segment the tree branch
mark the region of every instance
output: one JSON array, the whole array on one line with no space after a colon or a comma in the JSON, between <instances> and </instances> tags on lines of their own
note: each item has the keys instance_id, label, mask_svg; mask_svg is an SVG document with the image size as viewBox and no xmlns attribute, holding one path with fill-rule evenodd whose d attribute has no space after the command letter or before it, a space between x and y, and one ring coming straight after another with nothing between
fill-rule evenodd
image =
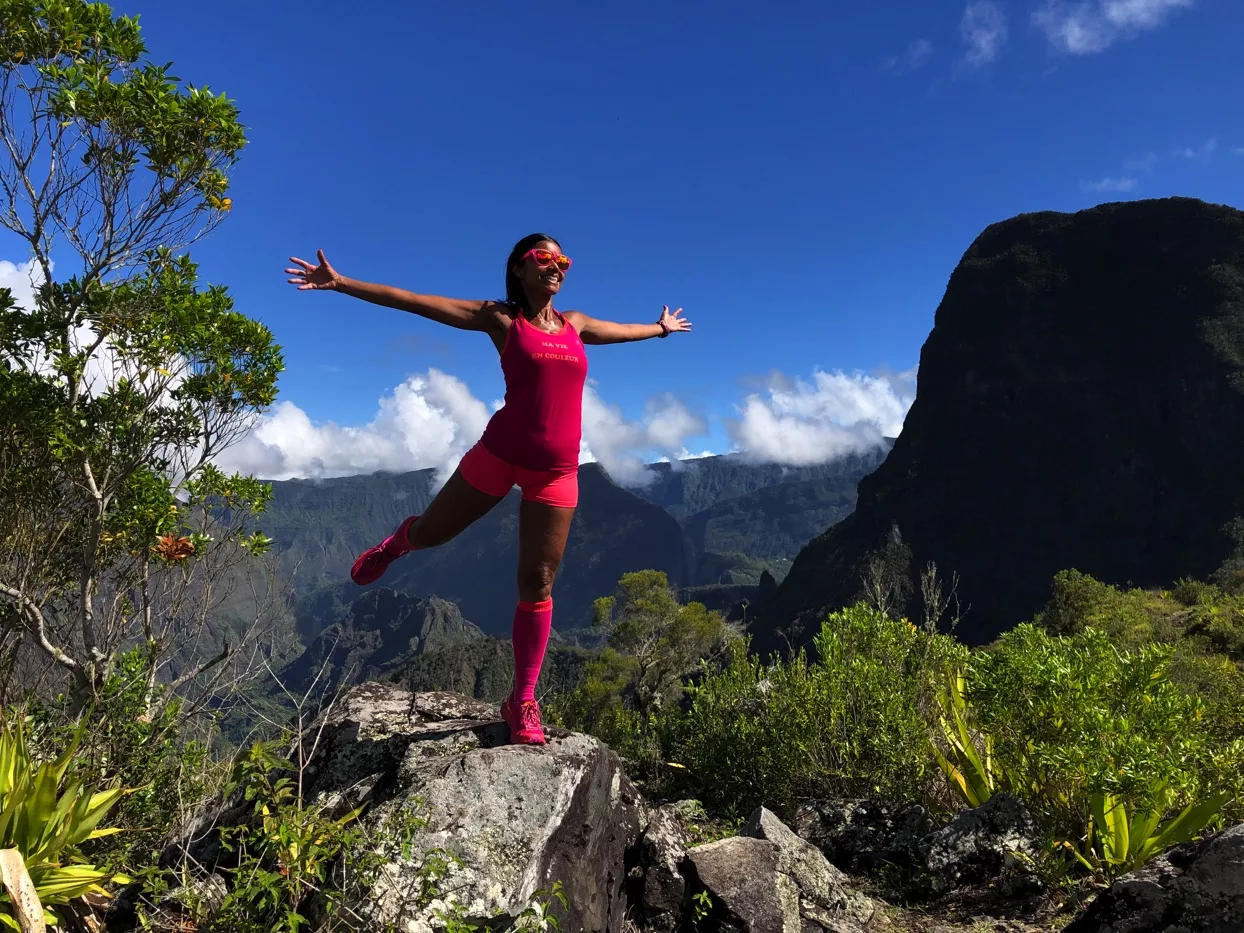
<instances>
[{"instance_id":1,"label":"tree branch","mask_svg":"<svg viewBox=\"0 0 1244 933\"><path fill-rule=\"evenodd\" d=\"M27 629L35 636L40 647L56 662L67 669L76 673L80 672L82 666L62 650L53 645L47 636L45 619L39 606L15 588L0 582L0 594L8 597L16 603L20 618L24 619Z\"/></svg>"},{"instance_id":2,"label":"tree branch","mask_svg":"<svg viewBox=\"0 0 1244 933\"><path fill-rule=\"evenodd\" d=\"M226 661L233 655L234 651L226 641L222 650L218 655L198 665L164 686L164 694L165 702L174 695L177 689L214 667Z\"/></svg>"}]
</instances>

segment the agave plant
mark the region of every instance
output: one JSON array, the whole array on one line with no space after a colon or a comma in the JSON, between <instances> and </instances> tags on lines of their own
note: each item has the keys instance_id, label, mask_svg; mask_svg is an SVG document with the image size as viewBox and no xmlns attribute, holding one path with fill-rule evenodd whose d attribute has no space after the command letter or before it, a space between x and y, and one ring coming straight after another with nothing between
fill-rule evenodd
<instances>
[{"instance_id":1,"label":"agave plant","mask_svg":"<svg viewBox=\"0 0 1244 933\"><path fill-rule=\"evenodd\" d=\"M941 751L936 741L930 743L933 753L952 787L963 799L969 807L979 807L991 798L1001 780L1001 769L993 755L991 738L984 734L974 735L969 723L964 674L957 672L950 679L947 690L941 697L943 710L939 720L942 737L950 750L949 757Z\"/></svg>"},{"instance_id":2,"label":"agave plant","mask_svg":"<svg viewBox=\"0 0 1244 933\"><path fill-rule=\"evenodd\" d=\"M128 882L123 876L96 868L82 856L79 848L83 842L122 831L97 826L125 792L121 787L94 793L78 781L65 782L69 766L88 725L84 719L64 753L57 759L35 767L20 720L11 724L0 718L0 851L4 851L4 890L0 891L0 927L22 931L32 904L42 911L42 922L55 925L60 921L51 909L88 894L107 896L103 886L108 881Z\"/></svg>"},{"instance_id":3,"label":"agave plant","mask_svg":"<svg viewBox=\"0 0 1244 933\"><path fill-rule=\"evenodd\" d=\"M1060 842L1061 847L1072 852L1078 862L1095 874L1113 877L1135 870L1166 849L1191 840L1204 829L1230 798L1230 793L1219 793L1189 804L1178 814L1165 822L1161 822L1162 810L1137 809L1130 816L1124 801L1107 792L1098 792L1090 797L1090 812L1084 836L1077 843L1067 840Z\"/></svg>"}]
</instances>

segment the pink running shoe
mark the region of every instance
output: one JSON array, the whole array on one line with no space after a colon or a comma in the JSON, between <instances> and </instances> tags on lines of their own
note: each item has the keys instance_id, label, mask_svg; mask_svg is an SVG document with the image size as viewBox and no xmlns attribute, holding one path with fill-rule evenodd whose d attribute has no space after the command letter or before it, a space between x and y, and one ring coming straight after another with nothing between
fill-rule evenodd
<instances>
[{"instance_id":1,"label":"pink running shoe","mask_svg":"<svg viewBox=\"0 0 1244 933\"><path fill-rule=\"evenodd\" d=\"M386 539L382 543L367 550L356 560L351 569L351 578L357 585L367 585L379 579L385 572L392 561L414 549L409 544L408 533L409 527L419 516L413 515L405 519L397 531Z\"/></svg>"},{"instance_id":2,"label":"pink running shoe","mask_svg":"<svg viewBox=\"0 0 1244 933\"><path fill-rule=\"evenodd\" d=\"M510 696L501 704L501 715L511 730L511 744L542 745L546 743L546 738L542 728L542 723L538 704L533 701L516 701Z\"/></svg>"}]
</instances>

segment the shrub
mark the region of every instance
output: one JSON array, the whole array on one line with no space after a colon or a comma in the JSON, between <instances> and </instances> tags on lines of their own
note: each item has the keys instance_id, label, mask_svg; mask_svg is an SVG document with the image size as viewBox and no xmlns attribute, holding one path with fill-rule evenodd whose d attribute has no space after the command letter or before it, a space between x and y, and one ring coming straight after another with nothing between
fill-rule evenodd
<instances>
[{"instance_id":1,"label":"shrub","mask_svg":"<svg viewBox=\"0 0 1244 933\"><path fill-rule=\"evenodd\" d=\"M698 602L679 603L663 572L647 570L625 574L620 580L615 595L596 600L594 625L607 632L606 648L586 665L582 684L568 693L556 696L547 704L550 721L593 734L613 747L627 762L634 778L649 785L670 779L662 758L669 732L678 718L685 680L701 669L715 667L738 641L737 632L717 614Z\"/></svg>"},{"instance_id":2,"label":"shrub","mask_svg":"<svg viewBox=\"0 0 1244 933\"><path fill-rule=\"evenodd\" d=\"M927 725L936 702L936 690L950 669L966 660L966 649L947 636L931 633L862 605L829 615L814 643L819 657L811 663L803 652L788 661L766 665L737 651L726 666L690 689L690 709L678 724L676 746L669 754L688 769L703 799L736 814L762 803L788 816L802 797L875 794L901 799L925 798L936 766L928 752Z\"/></svg>"},{"instance_id":3,"label":"shrub","mask_svg":"<svg viewBox=\"0 0 1244 933\"><path fill-rule=\"evenodd\" d=\"M1128 639L1140 642L1152 641L1155 635L1152 616L1146 610L1146 594L1140 590L1122 591L1076 570L1065 570L1054 576L1052 601L1033 619L1033 624L1055 635L1076 634L1089 626L1104 631L1117 638L1126 635Z\"/></svg>"},{"instance_id":4,"label":"shrub","mask_svg":"<svg viewBox=\"0 0 1244 933\"><path fill-rule=\"evenodd\" d=\"M225 776L221 766L209 759L205 742L187 738L180 701L176 696L153 716L148 714L150 689L147 678L148 653L141 646L119 655L116 666L82 717L91 727L79 740L63 696L58 703L32 706L32 722L37 743L49 756L72 741L78 748L70 764L70 777L89 783L117 784L133 789L119 801L112 815L112 823L124 832L93 843L89 854L103 866L129 870L150 859L170 827L185 813L193 811Z\"/></svg>"},{"instance_id":5,"label":"shrub","mask_svg":"<svg viewBox=\"0 0 1244 933\"><path fill-rule=\"evenodd\" d=\"M1230 751L1244 736L1244 594L1228 592L1216 585L1188 579L1178 581L1169 592L1134 590L1125 592L1072 570L1056 576L1052 601L1034 622L1054 634L1078 634L1091 627L1104 633L1119 651L1134 652L1156 645L1167 645L1172 652L1164 674L1184 694L1199 701L1202 707L1196 730L1208 734L1224 753L1202 764L1202 776L1210 786L1234 787L1237 799L1244 788L1244 778L1232 771L1233 757ZM1244 804L1237 800L1227 811L1232 816L1244 815Z\"/></svg>"},{"instance_id":6,"label":"shrub","mask_svg":"<svg viewBox=\"0 0 1244 933\"><path fill-rule=\"evenodd\" d=\"M806 792L812 764L811 747L817 741L819 724L815 720L811 701L815 687L803 652L789 662L767 667L740 646L732 651L729 661L720 670L706 675L701 683L688 688L691 708L672 725L670 759L685 769L690 792L711 806L733 814L745 812L762 803L787 816L797 797Z\"/></svg>"},{"instance_id":7,"label":"shrub","mask_svg":"<svg viewBox=\"0 0 1244 933\"><path fill-rule=\"evenodd\" d=\"M256 743L237 761L228 791L241 791L253 805L254 819L249 825L221 829L225 849L237 852L238 864L232 875L232 883L214 921L223 928L238 931L286 931L294 933L309 921L305 905L309 897L325 890L332 864L353 847L361 848L362 837L352 825L359 809L336 818L324 808L304 801L293 763L277 755L278 742ZM331 896L326 906L331 910Z\"/></svg>"},{"instance_id":8,"label":"shrub","mask_svg":"<svg viewBox=\"0 0 1244 933\"><path fill-rule=\"evenodd\" d=\"M1157 642L1177 647L1179 657L1222 654L1237 662L1244 662L1244 594L1232 594L1213 584L1187 579L1178 581L1171 591L1121 590L1072 569L1055 576L1053 597L1045 609L1034 618L1034 624L1055 635L1071 635L1090 627L1106 633L1117 647L1132 649Z\"/></svg>"},{"instance_id":9,"label":"shrub","mask_svg":"<svg viewBox=\"0 0 1244 933\"><path fill-rule=\"evenodd\" d=\"M1205 726L1205 704L1173 683L1167 673L1174 650L1155 644L1133 651L1119 651L1104 633L1090 627L1072 636L1055 637L1031 625L1023 625L1003 636L991 650L975 653L969 667L968 688L983 730L989 735L1009 787L1024 798L1039 819L1056 834L1074 837L1088 822L1093 795L1109 794L1131 810L1162 812L1192 804L1221 789L1221 776L1244 765L1244 743L1220 744Z\"/></svg>"}]
</instances>

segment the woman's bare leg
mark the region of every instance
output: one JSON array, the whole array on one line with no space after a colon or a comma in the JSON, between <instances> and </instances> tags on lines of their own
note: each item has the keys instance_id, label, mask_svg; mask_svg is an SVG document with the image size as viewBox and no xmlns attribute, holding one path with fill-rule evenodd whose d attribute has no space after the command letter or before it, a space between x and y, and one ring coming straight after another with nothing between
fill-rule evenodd
<instances>
[{"instance_id":1,"label":"woman's bare leg","mask_svg":"<svg viewBox=\"0 0 1244 933\"><path fill-rule=\"evenodd\" d=\"M409 526L408 539L411 546L421 549L438 546L451 540L476 521L485 515L502 500L505 496L494 496L476 489L465 480L456 469L449 480L419 517Z\"/></svg>"},{"instance_id":2,"label":"woman's bare leg","mask_svg":"<svg viewBox=\"0 0 1244 933\"><path fill-rule=\"evenodd\" d=\"M407 518L396 531L379 544L366 550L355 560L350 572L351 579L358 585L369 585L382 577L392 562L411 550L437 546L450 540L488 512L504 497L487 494L471 486L456 470L448 482L437 494L421 516ZM405 542L400 536L405 533Z\"/></svg>"},{"instance_id":3,"label":"woman's bare leg","mask_svg":"<svg viewBox=\"0 0 1244 933\"><path fill-rule=\"evenodd\" d=\"M520 503L519 524L519 553L517 577L519 598L521 602L536 603L550 598L554 579L561 562L575 510L525 500Z\"/></svg>"}]
</instances>

